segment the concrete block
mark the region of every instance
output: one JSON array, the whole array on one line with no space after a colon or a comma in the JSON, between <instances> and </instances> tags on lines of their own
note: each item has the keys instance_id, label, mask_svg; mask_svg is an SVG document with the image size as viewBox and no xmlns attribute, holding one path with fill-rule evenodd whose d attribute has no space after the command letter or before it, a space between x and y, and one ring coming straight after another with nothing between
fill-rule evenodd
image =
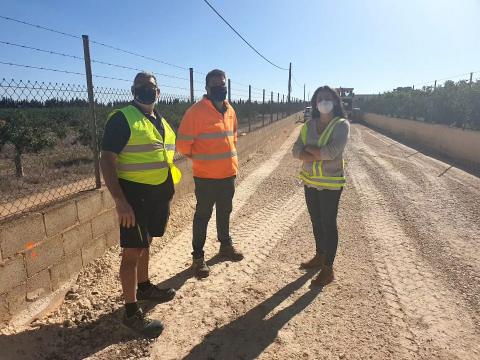
<instances>
[{"instance_id":1,"label":"concrete block","mask_svg":"<svg viewBox=\"0 0 480 360\"><path fill-rule=\"evenodd\" d=\"M56 290L69 280L82 269L82 261L81 250L76 253L65 256L59 263L53 265L50 269L50 274L52 290Z\"/></svg>"},{"instance_id":2,"label":"concrete block","mask_svg":"<svg viewBox=\"0 0 480 360\"><path fill-rule=\"evenodd\" d=\"M33 248L29 250L25 253L25 260L27 272L28 277L32 277L36 273L49 267L60 261L64 254L63 250L63 246L62 237L59 235L52 238L47 239Z\"/></svg>"},{"instance_id":3,"label":"concrete block","mask_svg":"<svg viewBox=\"0 0 480 360\"><path fill-rule=\"evenodd\" d=\"M71 254L66 256L66 265L69 276L71 277L81 271L83 267L82 254L81 250L80 250L73 254Z\"/></svg>"},{"instance_id":4,"label":"concrete block","mask_svg":"<svg viewBox=\"0 0 480 360\"><path fill-rule=\"evenodd\" d=\"M0 295L0 323L5 322L7 322L10 318L11 317L9 311L7 299L5 295Z\"/></svg>"},{"instance_id":5,"label":"concrete block","mask_svg":"<svg viewBox=\"0 0 480 360\"><path fill-rule=\"evenodd\" d=\"M24 263L23 255L18 255L0 264L0 294L6 293L17 286L24 282L26 278L26 271Z\"/></svg>"},{"instance_id":6,"label":"concrete block","mask_svg":"<svg viewBox=\"0 0 480 360\"><path fill-rule=\"evenodd\" d=\"M115 208L116 205L110 193L107 189L103 189L105 190L102 190L102 195L103 205L104 209L110 209Z\"/></svg>"},{"instance_id":7,"label":"concrete block","mask_svg":"<svg viewBox=\"0 0 480 360\"><path fill-rule=\"evenodd\" d=\"M10 314L14 315L27 307L26 298L26 282L9 291L7 295L7 300Z\"/></svg>"},{"instance_id":8,"label":"concrete block","mask_svg":"<svg viewBox=\"0 0 480 360\"><path fill-rule=\"evenodd\" d=\"M47 237L53 236L76 224L78 221L77 213L77 209L76 205L74 201L70 201L50 208L44 214L44 218L46 230Z\"/></svg>"},{"instance_id":9,"label":"concrete block","mask_svg":"<svg viewBox=\"0 0 480 360\"><path fill-rule=\"evenodd\" d=\"M91 222L89 221L79 225L67 231L62 234L63 241L63 245L66 256L67 255L77 252L84 246L84 244L92 240L92 235Z\"/></svg>"},{"instance_id":10,"label":"concrete block","mask_svg":"<svg viewBox=\"0 0 480 360\"><path fill-rule=\"evenodd\" d=\"M42 271L27 279L27 290L26 297L27 301L32 302L50 293L51 289L50 274L48 268Z\"/></svg>"},{"instance_id":11,"label":"concrete block","mask_svg":"<svg viewBox=\"0 0 480 360\"><path fill-rule=\"evenodd\" d=\"M100 214L92 220L92 234L94 238L104 234L118 227L118 218L117 213L115 209L111 209L104 212Z\"/></svg>"},{"instance_id":12,"label":"concrete block","mask_svg":"<svg viewBox=\"0 0 480 360\"><path fill-rule=\"evenodd\" d=\"M27 247L43 240L46 236L45 227L42 214L38 213L33 213L4 225L0 227L0 246L3 259L5 259L27 249Z\"/></svg>"},{"instance_id":13,"label":"concrete block","mask_svg":"<svg viewBox=\"0 0 480 360\"><path fill-rule=\"evenodd\" d=\"M67 281L68 281L69 277L68 271L65 259L62 260L62 261L54 265L49 269L50 273L51 286L53 291L57 290L61 285Z\"/></svg>"},{"instance_id":14,"label":"concrete block","mask_svg":"<svg viewBox=\"0 0 480 360\"><path fill-rule=\"evenodd\" d=\"M81 224L86 221L93 218L103 210L103 197L101 191L92 191L83 197L77 200L76 203L78 215L78 218Z\"/></svg>"},{"instance_id":15,"label":"concrete block","mask_svg":"<svg viewBox=\"0 0 480 360\"><path fill-rule=\"evenodd\" d=\"M106 249L106 237L107 236L103 235L94 239L90 243L85 245L82 249L82 255L83 267L97 258L101 257L104 253Z\"/></svg>"},{"instance_id":16,"label":"concrete block","mask_svg":"<svg viewBox=\"0 0 480 360\"><path fill-rule=\"evenodd\" d=\"M106 244L107 248L109 248L119 244L120 238L120 232L118 228L115 229L110 231L106 233Z\"/></svg>"}]
</instances>

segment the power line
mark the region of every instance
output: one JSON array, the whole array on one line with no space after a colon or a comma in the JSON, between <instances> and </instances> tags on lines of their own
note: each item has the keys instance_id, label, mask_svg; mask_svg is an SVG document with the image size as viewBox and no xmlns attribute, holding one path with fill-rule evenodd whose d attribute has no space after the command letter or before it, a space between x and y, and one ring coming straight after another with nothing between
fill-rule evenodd
<instances>
[{"instance_id":1,"label":"power line","mask_svg":"<svg viewBox=\"0 0 480 360\"><path fill-rule=\"evenodd\" d=\"M137 53L104 43L94 40L90 40L90 42L105 47L139 57L166 65L184 70L188 70L188 68L167 62L154 58L142 55ZM39 29L59 34L69 37L77 39L82 39L82 37L53 29L43 26L16 19L0 15L0 18L6 20L19 23L25 25L33 27Z\"/></svg>"},{"instance_id":2,"label":"power line","mask_svg":"<svg viewBox=\"0 0 480 360\"><path fill-rule=\"evenodd\" d=\"M129 54L135 56L166 65L184 70L188 70L188 68L167 62L154 58L146 56L127 50L122 49L115 46L110 45L100 42L94 40L90 40L90 42L101 46L121 52Z\"/></svg>"},{"instance_id":3,"label":"power line","mask_svg":"<svg viewBox=\"0 0 480 360\"><path fill-rule=\"evenodd\" d=\"M36 51L60 56L71 58L78 60L83 60L85 58L69 54L61 53L50 50L41 49L20 44L3 41L0 40L0 44L3 44L22 48ZM99 60L92 59L91 61L94 63L120 68L137 71L144 71L144 70L119 64L115 64ZM160 76L178 79L188 81L189 79L172 75L154 72L151 73Z\"/></svg>"},{"instance_id":4,"label":"power line","mask_svg":"<svg viewBox=\"0 0 480 360\"><path fill-rule=\"evenodd\" d=\"M76 72L67 70L60 69L56 69L44 67L28 65L15 63L7 62L0 61L0 64L18 67L28 68L32 69L48 71L63 73L76 75L80 75L85 76L85 73ZM103 75L94 74L93 77L101 78L106 79L122 81L127 82L132 82L132 80L107 76ZM163 85L162 83L161 87L164 87L185 90L189 90L186 88L168 85Z\"/></svg>"},{"instance_id":5,"label":"power line","mask_svg":"<svg viewBox=\"0 0 480 360\"><path fill-rule=\"evenodd\" d=\"M203 0L228 26L229 26L231 30L235 32L247 45L261 57L266 61L275 67L282 70L289 70L288 68L284 68L277 65L271 61L263 55L254 47L231 25L207 0Z\"/></svg>"}]
</instances>

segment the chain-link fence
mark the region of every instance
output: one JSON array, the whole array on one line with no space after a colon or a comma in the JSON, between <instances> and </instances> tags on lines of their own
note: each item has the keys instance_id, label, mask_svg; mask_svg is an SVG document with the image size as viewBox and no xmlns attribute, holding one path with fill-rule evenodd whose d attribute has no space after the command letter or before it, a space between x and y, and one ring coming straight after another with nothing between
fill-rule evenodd
<instances>
[{"instance_id":1,"label":"chain-link fence","mask_svg":"<svg viewBox=\"0 0 480 360\"><path fill-rule=\"evenodd\" d=\"M0 220L34 210L86 190L90 190L101 186L100 174L95 171L95 166L98 162L98 152L92 142L93 133L97 134L97 143L100 144L108 114L115 109L126 105L133 99L129 89L94 87L96 127L93 132L92 112L89 107L87 86L79 85L8 80L2 79L0 83ZM301 109L303 105L299 102L289 104L267 101L232 100L232 104L237 112L240 132L248 132L282 118L293 112ZM162 93L157 106L158 111L176 129L187 108L192 104L188 96L166 93Z\"/></svg>"}]
</instances>

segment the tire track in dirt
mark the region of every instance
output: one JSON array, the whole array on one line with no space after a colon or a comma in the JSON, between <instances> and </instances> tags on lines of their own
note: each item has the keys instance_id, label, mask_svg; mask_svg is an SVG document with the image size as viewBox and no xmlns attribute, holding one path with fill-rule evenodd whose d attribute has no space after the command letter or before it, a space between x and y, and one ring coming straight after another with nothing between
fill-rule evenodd
<instances>
[{"instance_id":1,"label":"tire track in dirt","mask_svg":"<svg viewBox=\"0 0 480 360\"><path fill-rule=\"evenodd\" d=\"M187 282L181 291L182 295L179 302L173 301L169 312L161 314L161 318L169 323L169 327L153 346L152 357L163 358L180 358L202 339L207 332L230 318L231 314L221 314L230 308L222 305L229 295L241 292L250 281L257 268L264 263L271 250L282 237L285 232L293 225L304 209L303 193L300 188L294 195L288 198L280 198L269 204L237 226L232 229L232 234L241 240L241 246L245 256L245 260L238 263L231 263L227 262L214 265L212 273L209 278L199 281L192 279ZM183 329L194 326L196 330L194 334L185 334ZM203 316L198 316L200 310Z\"/></svg>"},{"instance_id":2,"label":"tire track in dirt","mask_svg":"<svg viewBox=\"0 0 480 360\"><path fill-rule=\"evenodd\" d=\"M434 270L427 265L419 255L414 245L415 239L410 237L403 229L402 220L397 217L391 206L397 206L385 197L385 189L378 186L372 178L381 179L386 182L385 176L392 169L385 169L372 155L365 152L366 145L359 133L360 129L354 129L352 149L357 156L350 159L350 170L353 184L360 195L367 210L365 214L365 222L370 234L370 241L378 273L382 280L382 288L395 324L399 330L398 344L406 357L417 357L422 355L422 348L433 346L433 350L442 358L473 358L479 353L478 337L473 320L469 315L465 305L458 301L458 295L443 286Z\"/></svg>"},{"instance_id":3,"label":"tire track in dirt","mask_svg":"<svg viewBox=\"0 0 480 360\"><path fill-rule=\"evenodd\" d=\"M480 255L472 249L477 248L480 231L480 179L453 167L445 175L443 171L451 166L421 154L407 158L397 152L396 157L390 156L389 151L381 148L375 148L368 144L364 148L367 159L372 160L370 168L374 167L388 171L384 172L381 180L377 177L372 178L390 203L398 204L393 209L397 217L402 219L401 224L407 235L418 240L413 244L424 259L439 273L445 285L468 303L478 332L480 329Z\"/></svg>"},{"instance_id":4,"label":"tire track in dirt","mask_svg":"<svg viewBox=\"0 0 480 360\"><path fill-rule=\"evenodd\" d=\"M189 222L185 229L175 238L171 241L157 254L150 260L152 279L162 279L170 277L185 269L191 262L191 251L192 223ZM297 136L297 132L295 130L274 154L264 163L245 178L236 189L231 217L233 219L250 198L254 194L258 187L278 166L285 155L291 148ZM216 230L215 226L216 222L215 209L214 209L207 232L207 240L205 244L205 250L206 254L214 250L216 245L218 247L217 241L211 241L212 238L216 239ZM171 264L166 268L165 263Z\"/></svg>"}]
</instances>

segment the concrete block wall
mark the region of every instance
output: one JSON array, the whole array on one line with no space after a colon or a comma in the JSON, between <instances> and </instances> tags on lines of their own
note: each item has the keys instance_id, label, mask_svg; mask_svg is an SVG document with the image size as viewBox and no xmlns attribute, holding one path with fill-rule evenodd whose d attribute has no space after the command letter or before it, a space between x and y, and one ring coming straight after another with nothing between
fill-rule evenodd
<instances>
[{"instance_id":1,"label":"concrete block wall","mask_svg":"<svg viewBox=\"0 0 480 360\"><path fill-rule=\"evenodd\" d=\"M391 117L370 113L364 114L364 121L369 125L379 129L408 142L413 142L456 160L480 168L480 131L466 130L450 127L443 125L426 123L418 121Z\"/></svg>"},{"instance_id":2,"label":"concrete block wall","mask_svg":"<svg viewBox=\"0 0 480 360\"><path fill-rule=\"evenodd\" d=\"M117 217L113 202L107 191L102 190L89 192L47 208L40 212L30 213L21 218L0 226L0 323L9 320L12 316L25 309L28 305L58 289L90 262L103 254L107 248L118 243L118 232Z\"/></svg>"},{"instance_id":3,"label":"concrete block wall","mask_svg":"<svg viewBox=\"0 0 480 360\"><path fill-rule=\"evenodd\" d=\"M74 198L49 207L40 212L30 213L21 218L0 225L0 323L7 321L33 303L58 289L89 263L103 255L106 250L119 242L118 221L114 203L106 187L79 195ZM239 137L238 149L240 165L263 144L265 138L276 135L283 136L282 129L290 125L299 118L297 114L250 133ZM177 163L183 175L182 181L176 189L175 199L181 199L183 195L194 189L190 163L185 159Z\"/></svg>"}]
</instances>

